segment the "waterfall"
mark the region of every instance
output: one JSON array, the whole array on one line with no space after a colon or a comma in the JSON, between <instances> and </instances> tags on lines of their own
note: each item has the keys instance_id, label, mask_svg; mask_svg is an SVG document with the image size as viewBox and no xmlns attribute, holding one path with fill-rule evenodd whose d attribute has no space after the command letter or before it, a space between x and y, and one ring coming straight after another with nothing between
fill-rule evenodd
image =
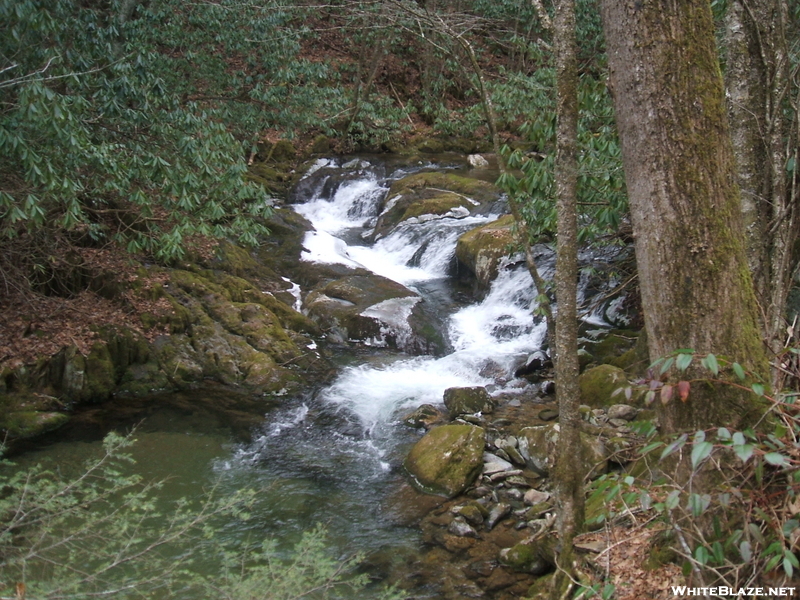
<instances>
[{"instance_id":1,"label":"waterfall","mask_svg":"<svg viewBox=\"0 0 800 600\"><path fill-rule=\"evenodd\" d=\"M506 260L484 300L461 308L448 316L447 333L454 352L444 357L396 357L379 366L365 365L345 367L334 383L319 393L325 402L349 411L359 419L366 432L377 438L389 438L387 431L401 414L425 403L441 404L444 390L450 387L489 385L494 394L507 391L513 369L527 354L541 346L546 330L545 324L534 322L535 294L531 278L521 261ZM330 186L332 164L326 163L324 184L307 185L309 199L295 208L316 228L305 237L303 260L359 266L404 285L426 298L426 282L446 281L458 237L469 230L497 219L499 215L470 215L466 209L456 209L445 215L426 215L404 221L385 237L372 244L367 243L392 180L407 174L408 170L382 177L373 169L362 169L360 176L345 178L340 185Z\"/></svg>"}]
</instances>

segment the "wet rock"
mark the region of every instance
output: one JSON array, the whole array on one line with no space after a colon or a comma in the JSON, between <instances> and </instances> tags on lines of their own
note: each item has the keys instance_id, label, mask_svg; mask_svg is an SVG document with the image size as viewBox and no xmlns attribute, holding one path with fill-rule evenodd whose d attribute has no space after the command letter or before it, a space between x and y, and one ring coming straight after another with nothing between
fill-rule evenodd
<instances>
[{"instance_id":1,"label":"wet rock","mask_svg":"<svg viewBox=\"0 0 800 600\"><path fill-rule=\"evenodd\" d=\"M512 461L511 460L510 457L506 451L501 448L497 448L494 452L495 455L504 460L508 462Z\"/></svg>"},{"instance_id":2,"label":"wet rock","mask_svg":"<svg viewBox=\"0 0 800 600\"><path fill-rule=\"evenodd\" d=\"M500 196L500 190L493 185L479 180L462 177L449 173L425 172L408 176L394 182L388 192L374 231L375 240L387 234L400 223L427 215L444 216L450 214L466 216L480 205L496 201Z\"/></svg>"},{"instance_id":3,"label":"wet rock","mask_svg":"<svg viewBox=\"0 0 800 600\"><path fill-rule=\"evenodd\" d=\"M416 486L424 492L454 497L464 491L477 477L483 465L483 449L485 441L484 429L470 425L445 425L433 429L416 443L405 460L404 465Z\"/></svg>"},{"instance_id":4,"label":"wet rock","mask_svg":"<svg viewBox=\"0 0 800 600\"><path fill-rule=\"evenodd\" d=\"M479 154L470 154L467 159L470 166L474 168L488 168L489 164L488 160Z\"/></svg>"},{"instance_id":5,"label":"wet rock","mask_svg":"<svg viewBox=\"0 0 800 600\"><path fill-rule=\"evenodd\" d=\"M444 420L444 414L434 406L429 404L423 404L403 419L404 424L416 428L422 428L429 429L435 424Z\"/></svg>"},{"instance_id":6,"label":"wet rock","mask_svg":"<svg viewBox=\"0 0 800 600\"><path fill-rule=\"evenodd\" d=\"M456 247L456 257L460 265L475 276L478 289L486 290L497 276L502 264L507 261L510 254L509 249L514 241L513 226L513 216L507 215L491 223L473 229L461 235L458 240Z\"/></svg>"},{"instance_id":7,"label":"wet rock","mask_svg":"<svg viewBox=\"0 0 800 600\"><path fill-rule=\"evenodd\" d=\"M608 407L607 415L610 420L619 419L626 421L632 421L636 418L638 411L636 408L625 404L616 404Z\"/></svg>"},{"instance_id":8,"label":"wet rock","mask_svg":"<svg viewBox=\"0 0 800 600\"><path fill-rule=\"evenodd\" d=\"M539 381L541 378L532 377L553 366L552 361L543 351L539 350L529 355L524 365L518 367L514 373L515 377L525 377L534 382Z\"/></svg>"},{"instance_id":9,"label":"wet rock","mask_svg":"<svg viewBox=\"0 0 800 600\"><path fill-rule=\"evenodd\" d=\"M462 518L458 517L452 521L448 527L448 532L459 537L469 537L478 538L479 536L476 530Z\"/></svg>"},{"instance_id":10,"label":"wet rock","mask_svg":"<svg viewBox=\"0 0 800 600\"><path fill-rule=\"evenodd\" d=\"M490 508L489 515L486 521L486 529L490 531L502 520L506 518L511 512L512 508L510 504L504 503L499 503Z\"/></svg>"},{"instance_id":11,"label":"wet rock","mask_svg":"<svg viewBox=\"0 0 800 600\"><path fill-rule=\"evenodd\" d=\"M473 525L478 526L484 523L485 518L488 517L488 512L485 507L476 502L472 502L465 505L457 506L452 509L453 513L462 517L468 522Z\"/></svg>"},{"instance_id":12,"label":"wet rock","mask_svg":"<svg viewBox=\"0 0 800 600\"><path fill-rule=\"evenodd\" d=\"M523 493L518 489L512 487L504 490L504 495L508 498L515 501L519 501L523 499Z\"/></svg>"},{"instance_id":13,"label":"wet rock","mask_svg":"<svg viewBox=\"0 0 800 600\"><path fill-rule=\"evenodd\" d=\"M478 560L468 564L464 570L466 576L471 579L482 578L488 578L498 566L498 561L488 560Z\"/></svg>"},{"instance_id":14,"label":"wet rock","mask_svg":"<svg viewBox=\"0 0 800 600\"><path fill-rule=\"evenodd\" d=\"M545 380L540 385L540 390L541 394L546 396L555 394L556 387L555 382L550 380Z\"/></svg>"},{"instance_id":15,"label":"wet rock","mask_svg":"<svg viewBox=\"0 0 800 600\"><path fill-rule=\"evenodd\" d=\"M444 393L444 404L448 409L451 419L464 414L473 414L481 412L491 412L494 410L495 402L484 387L465 387L461 388L448 388Z\"/></svg>"}]
</instances>

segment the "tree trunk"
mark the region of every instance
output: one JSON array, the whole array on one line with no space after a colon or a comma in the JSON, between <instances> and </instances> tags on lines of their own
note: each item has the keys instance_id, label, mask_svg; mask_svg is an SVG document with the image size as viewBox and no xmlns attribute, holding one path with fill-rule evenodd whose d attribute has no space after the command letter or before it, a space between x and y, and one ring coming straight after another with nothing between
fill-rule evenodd
<instances>
[{"instance_id":1,"label":"tree trunk","mask_svg":"<svg viewBox=\"0 0 800 600\"><path fill-rule=\"evenodd\" d=\"M557 251L555 283L557 305L555 346L556 392L559 408L559 425L560 429L554 475L557 507L557 521L560 545L559 567L554 586L554 599L572 597L573 539L584 524L584 473L576 466L582 462L575 459L575 451L582 447L580 439L580 394L578 382L579 368L577 349L577 233L577 132L578 110L577 81L577 57L575 31L575 0L558 0L554 25L554 37L557 80L557 129L555 175L557 212Z\"/></svg>"},{"instance_id":2,"label":"tree trunk","mask_svg":"<svg viewBox=\"0 0 800 600\"><path fill-rule=\"evenodd\" d=\"M748 258L753 275L755 291L762 310L764 335L773 354L782 351L786 303L793 273L793 248L798 236L798 220L794 204L787 193L785 167L789 151L785 143L786 129L782 108L788 92L787 6L784 0L733 0L728 7L725 24L726 32L727 86L732 139L737 162Z\"/></svg>"},{"instance_id":3,"label":"tree trunk","mask_svg":"<svg viewBox=\"0 0 800 600\"><path fill-rule=\"evenodd\" d=\"M766 378L769 367L761 339L756 302L745 252L740 197L736 177L736 167L728 129L722 81L714 39L714 25L708 0L645 2L638 0L602 0L601 9L608 52L611 86L622 147L649 350L653 360L683 348L723 356ZM697 385L686 403L674 401L663 407L662 423L668 430L707 428L716 424L738 424L758 407L751 394L737 393L732 387L704 392Z\"/></svg>"}]
</instances>

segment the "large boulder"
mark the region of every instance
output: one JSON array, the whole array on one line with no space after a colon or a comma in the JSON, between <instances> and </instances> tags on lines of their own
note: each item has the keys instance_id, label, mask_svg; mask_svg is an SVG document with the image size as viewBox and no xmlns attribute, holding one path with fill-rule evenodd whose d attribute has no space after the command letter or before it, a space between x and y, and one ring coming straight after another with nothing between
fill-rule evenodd
<instances>
[{"instance_id":1,"label":"large boulder","mask_svg":"<svg viewBox=\"0 0 800 600\"><path fill-rule=\"evenodd\" d=\"M627 375L621 368L608 364L604 364L587 370L579 377L579 384L582 403L594 408L605 408L623 400L626 397L616 390L629 386Z\"/></svg>"},{"instance_id":2,"label":"large boulder","mask_svg":"<svg viewBox=\"0 0 800 600\"><path fill-rule=\"evenodd\" d=\"M480 473L483 466L483 455L485 440L484 429L470 425L453 424L434 428L416 443L409 453L404 463L405 468L410 475L415 486L423 492L453 497L464 491Z\"/></svg>"},{"instance_id":3,"label":"large boulder","mask_svg":"<svg viewBox=\"0 0 800 600\"><path fill-rule=\"evenodd\" d=\"M480 289L487 289L496 277L502 260L510 255L514 237L512 229L514 221L513 216L507 215L493 222L471 230L460 236L456 246L456 257L461 265L474 275Z\"/></svg>"},{"instance_id":4,"label":"large boulder","mask_svg":"<svg viewBox=\"0 0 800 600\"><path fill-rule=\"evenodd\" d=\"M414 354L438 354L444 350L444 341L438 329L425 313L420 296L400 284L378 275L365 273L346 276L323 285L309 293L304 302L304 310L327 334L329 339L336 343L343 343L353 340L376 347L391 347Z\"/></svg>"},{"instance_id":5,"label":"large boulder","mask_svg":"<svg viewBox=\"0 0 800 600\"><path fill-rule=\"evenodd\" d=\"M488 413L493 411L495 404L494 399L490 396L485 387L479 386L474 387L469 387L449 388L445 390L443 398L444 403L448 410L451 419L463 414L474 414L479 412Z\"/></svg>"},{"instance_id":6,"label":"large boulder","mask_svg":"<svg viewBox=\"0 0 800 600\"><path fill-rule=\"evenodd\" d=\"M525 458L528 467L544 475L548 474L553 466L554 458L556 454L560 427L558 423L551 423L543 426L529 427L521 429L518 435L518 446L520 454ZM599 438L584 432L580 432L581 446L580 451L569 458L571 464L578 468L582 474L590 473L591 478L597 477L605 473L608 469L608 452L603 441Z\"/></svg>"},{"instance_id":7,"label":"large boulder","mask_svg":"<svg viewBox=\"0 0 800 600\"><path fill-rule=\"evenodd\" d=\"M398 224L413 218L421 219L428 215L436 217L451 216L466 216L482 205L497 201L500 197L500 190L490 183L446 173L426 172L408 176L397 181L392 185L387 195L374 231L374 237L377 239L385 235Z\"/></svg>"}]
</instances>

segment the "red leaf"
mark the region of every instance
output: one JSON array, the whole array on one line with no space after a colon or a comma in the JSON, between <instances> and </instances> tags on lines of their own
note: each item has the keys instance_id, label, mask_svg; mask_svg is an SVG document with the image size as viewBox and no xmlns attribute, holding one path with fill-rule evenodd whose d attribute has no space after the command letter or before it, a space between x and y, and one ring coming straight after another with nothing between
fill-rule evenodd
<instances>
[{"instance_id":1,"label":"red leaf","mask_svg":"<svg viewBox=\"0 0 800 600\"><path fill-rule=\"evenodd\" d=\"M669 403L672 397L673 393L673 385L666 385L661 388L661 401L664 406Z\"/></svg>"},{"instance_id":2,"label":"red leaf","mask_svg":"<svg viewBox=\"0 0 800 600\"><path fill-rule=\"evenodd\" d=\"M687 381L679 381L677 385L680 399L682 402L686 402L688 398L690 390L690 383Z\"/></svg>"}]
</instances>

